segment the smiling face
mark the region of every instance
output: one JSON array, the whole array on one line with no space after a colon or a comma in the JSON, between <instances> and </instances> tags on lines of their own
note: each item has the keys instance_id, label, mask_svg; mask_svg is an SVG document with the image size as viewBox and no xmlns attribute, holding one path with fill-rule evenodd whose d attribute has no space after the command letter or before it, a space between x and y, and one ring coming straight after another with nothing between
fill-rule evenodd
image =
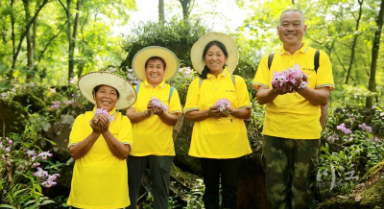
<instances>
[{"instance_id":1,"label":"smiling face","mask_svg":"<svg viewBox=\"0 0 384 209\"><path fill-rule=\"evenodd\" d=\"M147 61L145 70L146 76L148 83L154 86L156 86L162 82L163 80L164 73L165 69L165 62L160 58L151 58Z\"/></svg>"},{"instance_id":2,"label":"smiling face","mask_svg":"<svg viewBox=\"0 0 384 209\"><path fill-rule=\"evenodd\" d=\"M297 46L301 46L303 37L305 34L307 26L306 26L304 22L304 18L303 14L298 11L285 11L287 12L283 12L280 18L280 23L278 27L277 27L280 40L283 42L284 47Z\"/></svg>"},{"instance_id":3,"label":"smiling face","mask_svg":"<svg viewBox=\"0 0 384 209\"><path fill-rule=\"evenodd\" d=\"M105 85L101 85L98 89L96 86L95 91L96 89L95 97L97 108L102 108L108 111L111 111L115 106L118 99L118 93L116 89L110 86Z\"/></svg>"},{"instance_id":4,"label":"smiling face","mask_svg":"<svg viewBox=\"0 0 384 209\"><path fill-rule=\"evenodd\" d=\"M206 65L209 69L211 74L216 76L221 73L227 60L227 57L221 49L216 45L211 45L213 46L209 47L204 57L204 60Z\"/></svg>"}]
</instances>

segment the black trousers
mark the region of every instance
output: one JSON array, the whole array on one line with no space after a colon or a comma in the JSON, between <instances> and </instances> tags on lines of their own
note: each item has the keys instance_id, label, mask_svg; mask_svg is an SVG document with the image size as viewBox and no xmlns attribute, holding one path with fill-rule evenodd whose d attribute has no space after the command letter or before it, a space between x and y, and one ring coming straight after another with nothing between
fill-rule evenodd
<instances>
[{"instance_id":1,"label":"black trousers","mask_svg":"<svg viewBox=\"0 0 384 209\"><path fill-rule=\"evenodd\" d=\"M201 162L202 174L204 180L205 188L205 192L203 198L204 203L206 209L220 209L220 202L219 185L221 179L222 193L222 209L236 209L237 205L237 198L238 180L240 171L241 158L227 159L214 159L200 158Z\"/></svg>"}]
</instances>

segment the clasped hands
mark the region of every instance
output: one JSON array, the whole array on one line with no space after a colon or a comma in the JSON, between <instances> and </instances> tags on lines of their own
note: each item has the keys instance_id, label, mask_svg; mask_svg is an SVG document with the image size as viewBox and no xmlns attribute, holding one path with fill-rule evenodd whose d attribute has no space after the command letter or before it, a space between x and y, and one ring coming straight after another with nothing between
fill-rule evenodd
<instances>
[{"instance_id":1,"label":"clasped hands","mask_svg":"<svg viewBox=\"0 0 384 209\"><path fill-rule=\"evenodd\" d=\"M231 108L227 108L224 110L220 111L219 107L215 106L213 106L208 109L208 114L210 117L219 118L223 117L227 117L235 112L237 111Z\"/></svg>"},{"instance_id":2,"label":"clasped hands","mask_svg":"<svg viewBox=\"0 0 384 209\"><path fill-rule=\"evenodd\" d=\"M97 114L96 113L90 122L90 126L92 127L93 131L94 132L99 134L104 133L107 131L108 131L110 122L108 117L106 115L102 114Z\"/></svg>"},{"instance_id":3,"label":"clasped hands","mask_svg":"<svg viewBox=\"0 0 384 209\"><path fill-rule=\"evenodd\" d=\"M147 105L147 112L149 113L149 117L151 115L158 115L158 116L164 113L164 109L161 108L156 106L152 103L152 100L150 100Z\"/></svg>"}]
</instances>

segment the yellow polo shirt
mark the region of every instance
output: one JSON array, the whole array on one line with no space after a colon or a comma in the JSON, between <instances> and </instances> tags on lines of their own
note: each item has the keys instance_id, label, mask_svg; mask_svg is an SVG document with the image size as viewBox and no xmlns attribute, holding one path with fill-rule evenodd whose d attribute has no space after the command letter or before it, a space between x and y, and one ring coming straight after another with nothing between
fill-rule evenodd
<instances>
[{"instance_id":1,"label":"yellow polo shirt","mask_svg":"<svg viewBox=\"0 0 384 209\"><path fill-rule=\"evenodd\" d=\"M124 208L130 205L127 176L128 174L126 160L119 159L113 155L102 135L100 135L87 154L75 161L71 185L71 189L67 204L79 208L108 209ZM129 144L133 142L131 124L128 118L115 110L108 113L113 114L115 119L110 123L109 130L115 138L124 144ZM94 112L90 111L77 117L73 125L69 138L69 146L74 145L84 140L92 131L89 121L93 118Z\"/></svg>"},{"instance_id":2,"label":"yellow polo shirt","mask_svg":"<svg viewBox=\"0 0 384 209\"><path fill-rule=\"evenodd\" d=\"M204 158L227 159L240 157L251 153L251 150L244 121L230 115L229 117L220 119L210 118L200 121L194 122L191 145L190 146L189 155L196 157ZM193 110L207 110L216 103L219 99L226 98L231 102L231 108L235 109L242 108L251 108L251 104L246 84L243 78L239 76L235 76L235 87L230 74L225 68L217 77L210 74L207 75L207 79L204 79L200 87L200 78L194 79L189 87L184 111L187 112Z\"/></svg>"},{"instance_id":3,"label":"yellow polo shirt","mask_svg":"<svg viewBox=\"0 0 384 209\"><path fill-rule=\"evenodd\" d=\"M175 154L174 144L172 136L174 126L168 125L161 121L160 117L156 115L153 115L137 123L133 123L133 137L135 145L130 154L133 156L146 156L150 155L167 156L174 156ZM162 81L159 85L154 88L146 81L141 82L136 101L132 107L134 107L136 112L141 112L147 109L147 105L151 98L154 97L161 100L161 102L168 106L168 113L173 113L182 114L182 109L178 93L175 87L170 99L170 85Z\"/></svg>"},{"instance_id":4,"label":"yellow polo shirt","mask_svg":"<svg viewBox=\"0 0 384 209\"><path fill-rule=\"evenodd\" d=\"M264 135L295 139L316 139L320 138L322 128L319 120L321 115L321 110L319 105L313 105L298 93L295 92L277 96L272 102L267 104L263 130ZM319 63L319 67L316 74L314 67L314 57L316 49L310 47L304 43L301 49L297 51L292 55L281 47L280 51L276 52L270 69L268 69L268 55L263 58L259 65L254 79L252 85L256 88L263 86L271 88L272 79L275 71L281 72L298 64L301 70L308 75L308 87L313 89L323 87L329 87L330 91L334 89L334 82L332 72L332 67L329 58L325 52L320 51Z\"/></svg>"}]
</instances>

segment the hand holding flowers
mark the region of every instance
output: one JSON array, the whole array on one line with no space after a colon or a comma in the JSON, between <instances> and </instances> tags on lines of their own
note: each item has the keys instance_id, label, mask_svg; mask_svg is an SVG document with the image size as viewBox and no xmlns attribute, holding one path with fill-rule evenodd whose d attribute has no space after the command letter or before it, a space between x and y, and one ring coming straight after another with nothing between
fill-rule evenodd
<instances>
[{"instance_id":1,"label":"hand holding flowers","mask_svg":"<svg viewBox=\"0 0 384 209\"><path fill-rule=\"evenodd\" d=\"M300 70L300 68L297 64L292 68L288 68L288 69L281 72L275 71L272 81L272 86L274 91L282 95L282 94L291 93L295 90L305 88L303 87L307 86L308 76Z\"/></svg>"},{"instance_id":2,"label":"hand holding flowers","mask_svg":"<svg viewBox=\"0 0 384 209\"><path fill-rule=\"evenodd\" d=\"M168 110L168 106L161 102L161 100L154 97L152 97L150 101L149 100L147 107L149 113L150 111L151 115L153 114L158 115L164 112L167 112Z\"/></svg>"},{"instance_id":3,"label":"hand holding flowers","mask_svg":"<svg viewBox=\"0 0 384 209\"><path fill-rule=\"evenodd\" d=\"M233 112L234 112L231 108L231 104L229 100L225 98L221 98L223 99L219 99L208 111L208 114L209 116L218 118L223 117L227 117Z\"/></svg>"},{"instance_id":4,"label":"hand holding flowers","mask_svg":"<svg viewBox=\"0 0 384 209\"><path fill-rule=\"evenodd\" d=\"M96 111L94 116L90 122L90 124L94 132L99 133L103 133L107 131L108 131L109 125L110 122L114 120L114 116L109 114L108 111L102 108L98 108Z\"/></svg>"}]
</instances>

